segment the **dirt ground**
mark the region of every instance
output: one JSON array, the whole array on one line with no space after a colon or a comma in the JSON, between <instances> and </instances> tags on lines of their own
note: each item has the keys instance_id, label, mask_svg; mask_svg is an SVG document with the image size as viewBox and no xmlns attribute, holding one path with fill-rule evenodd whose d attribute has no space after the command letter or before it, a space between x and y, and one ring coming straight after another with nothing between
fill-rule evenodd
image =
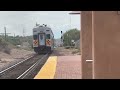
<instances>
[{"instance_id":1,"label":"dirt ground","mask_svg":"<svg viewBox=\"0 0 120 90\"><path fill-rule=\"evenodd\" d=\"M22 50L16 49L12 49L10 54L5 54L7 53L0 52L0 70L4 69L4 68L8 67L8 66L18 62L19 61L24 59L30 56L30 55L34 54L34 52L21 49Z\"/></svg>"},{"instance_id":2,"label":"dirt ground","mask_svg":"<svg viewBox=\"0 0 120 90\"><path fill-rule=\"evenodd\" d=\"M80 51L79 53L78 49L72 49L74 48L68 49L63 48L65 47L60 47L56 48L53 52L52 55L61 56L67 56L80 55Z\"/></svg>"},{"instance_id":3,"label":"dirt ground","mask_svg":"<svg viewBox=\"0 0 120 90\"><path fill-rule=\"evenodd\" d=\"M34 52L21 49L22 50L16 49L12 49L10 54L5 54L7 53L0 52L0 71L10 66L11 65L16 63L28 57L33 54L36 54ZM71 56L76 55L80 55L80 54L77 49L66 49L62 47L59 47L55 49L51 55L55 56L53 55L60 56L67 56L67 55Z\"/></svg>"}]
</instances>

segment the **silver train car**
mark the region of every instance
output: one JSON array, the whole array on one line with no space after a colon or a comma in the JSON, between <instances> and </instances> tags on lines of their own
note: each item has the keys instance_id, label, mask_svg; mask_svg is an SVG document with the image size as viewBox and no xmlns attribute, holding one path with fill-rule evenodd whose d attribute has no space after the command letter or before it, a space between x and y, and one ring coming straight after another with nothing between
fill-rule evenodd
<instances>
[{"instance_id":1,"label":"silver train car","mask_svg":"<svg viewBox=\"0 0 120 90\"><path fill-rule=\"evenodd\" d=\"M53 51L54 47L54 35L51 29L51 27L50 29L47 25L43 24L44 25L36 25L33 29L33 47L35 52L39 54L43 54L50 53Z\"/></svg>"}]
</instances>

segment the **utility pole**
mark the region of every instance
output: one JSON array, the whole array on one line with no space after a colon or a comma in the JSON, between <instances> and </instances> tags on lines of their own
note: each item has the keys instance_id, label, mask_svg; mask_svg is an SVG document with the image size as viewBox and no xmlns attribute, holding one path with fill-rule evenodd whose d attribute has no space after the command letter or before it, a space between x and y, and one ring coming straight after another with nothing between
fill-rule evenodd
<instances>
[{"instance_id":1,"label":"utility pole","mask_svg":"<svg viewBox=\"0 0 120 90\"><path fill-rule=\"evenodd\" d=\"M12 34L10 33L6 33L6 27L4 27L5 33L5 40L7 40L7 34Z\"/></svg>"},{"instance_id":2,"label":"utility pole","mask_svg":"<svg viewBox=\"0 0 120 90\"><path fill-rule=\"evenodd\" d=\"M15 40L15 32L14 34L14 42Z\"/></svg>"},{"instance_id":3,"label":"utility pole","mask_svg":"<svg viewBox=\"0 0 120 90\"><path fill-rule=\"evenodd\" d=\"M70 17L70 30L71 28L71 15Z\"/></svg>"},{"instance_id":4,"label":"utility pole","mask_svg":"<svg viewBox=\"0 0 120 90\"><path fill-rule=\"evenodd\" d=\"M23 27L23 37L25 37L25 29Z\"/></svg>"},{"instance_id":5,"label":"utility pole","mask_svg":"<svg viewBox=\"0 0 120 90\"><path fill-rule=\"evenodd\" d=\"M23 42L26 42L25 32L25 28L23 26Z\"/></svg>"},{"instance_id":6,"label":"utility pole","mask_svg":"<svg viewBox=\"0 0 120 90\"><path fill-rule=\"evenodd\" d=\"M0 33L0 34L4 34L5 38L6 41L7 39L7 34L12 34L10 33L6 33L6 27L4 27L4 29L5 33Z\"/></svg>"},{"instance_id":7,"label":"utility pole","mask_svg":"<svg viewBox=\"0 0 120 90\"><path fill-rule=\"evenodd\" d=\"M5 33L5 41L6 39L6 27L4 27Z\"/></svg>"}]
</instances>

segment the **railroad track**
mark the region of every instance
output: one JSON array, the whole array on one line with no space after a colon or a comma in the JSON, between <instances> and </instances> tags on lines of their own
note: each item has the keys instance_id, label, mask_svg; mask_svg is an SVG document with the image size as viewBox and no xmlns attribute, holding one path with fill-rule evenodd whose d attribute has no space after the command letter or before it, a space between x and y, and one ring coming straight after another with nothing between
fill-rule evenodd
<instances>
[{"instance_id":1,"label":"railroad track","mask_svg":"<svg viewBox=\"0 0 120 90\"><path fill-rule=\"evenodd\" d=\"M30 57L26 59L11 66L4 70L0 71L0 79L30 79L34 78L35 74L37 74L38 70L43 66L47 59L49 55L47 54L45 55L35 55Z\"/></svg>"}]
</instances>

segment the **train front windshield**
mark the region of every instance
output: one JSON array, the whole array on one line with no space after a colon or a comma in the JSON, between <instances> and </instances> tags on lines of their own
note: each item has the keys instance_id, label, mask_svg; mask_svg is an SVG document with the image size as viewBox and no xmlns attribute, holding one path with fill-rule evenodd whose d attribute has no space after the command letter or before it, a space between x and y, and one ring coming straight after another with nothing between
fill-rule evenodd
<instances>
[{"instance_id":1,"label":"train front windshield","mask_svg":"<svg viewBox=\"0 0 120 90\"><path fill-rule=\"evenodd\" d=\"M46 37L46 39L50 39L50 34L47 34Z\"/></svg>"},{"instance_id":2,"label":"train front windshield","mask_svg":"<svg viewBox=\"0 0 120 90\"><path fill-rule=\"evenodd\" d=\"M37 40L38 36L37 38L37 35L33 35L33 39L36 40Z\"/></svg>"}]
</instances>

